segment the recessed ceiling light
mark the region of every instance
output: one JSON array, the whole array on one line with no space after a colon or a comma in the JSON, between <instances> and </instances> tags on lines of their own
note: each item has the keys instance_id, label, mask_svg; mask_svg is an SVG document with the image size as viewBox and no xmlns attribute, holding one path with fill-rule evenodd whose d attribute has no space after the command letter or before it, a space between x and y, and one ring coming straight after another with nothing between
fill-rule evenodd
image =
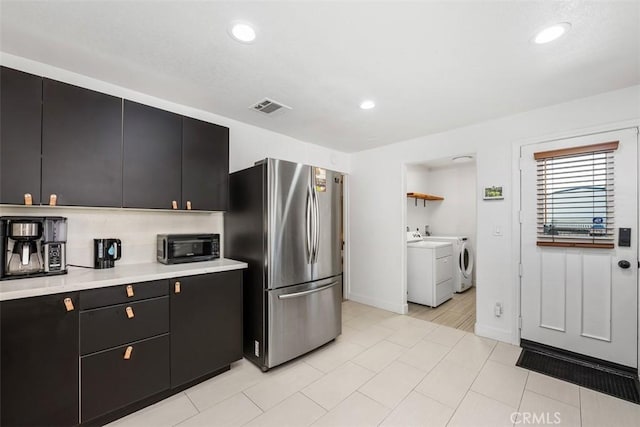
<instances>
[{"instance_id":1,"label":"recessed ceiling light","mask_svg":"<svg viewBox=\"0 0 640 427\"><path fill-rule=\"evenodd\" d=\"M452 162L455 163L462 163L469 162L473 160L473 157L468 155L462 155L464 156L459 156L452 158Z\"/></svg>"},{"instance_id":2,"label":"recessed ceiling light","mask_svg":"<svg viewBox=\"0 0 640 427\"><path fill-rule=\"evenodd\" d=\"M360 107L361 109L366 110L372 109L376 106L375 105L374 101L370 100L366 100L362 102L361 101Z\"/></svg>"},{"instance_id":3,"label":"recessed ceiling light","mask_svg":"<svg viewBox=\"0 0 640 427\"><path fill-rule=\"evenodd\" d=\"M238 41L245 43L250 43L254 41L256 37L256 32L254 28L249 24L245 22L233 22L230 27L230 35Z\"/></svg>"},{"instance_id":4,"label":"recessed ceiling light","mask_svg":"<svg viewBox=\"0 0 640 427\"><path fill-rule=\"evenodd\" d=\"M560 23L546 28L537 33L537 34L533 40L534 43L539 44L544 44L556 40L564 34L570 29L571 25L565 22L566 23Z\"/></svg>"}]
</instances>

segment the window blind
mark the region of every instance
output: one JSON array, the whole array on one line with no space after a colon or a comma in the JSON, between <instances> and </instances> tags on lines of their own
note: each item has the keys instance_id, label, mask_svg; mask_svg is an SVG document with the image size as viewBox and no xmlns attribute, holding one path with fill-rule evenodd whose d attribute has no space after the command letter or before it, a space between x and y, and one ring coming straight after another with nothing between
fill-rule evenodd
<instances>
[{"instance_id":1,"label":"window blind","mask_svg":"<svg viewBox=\"0 0 640 427\"><path fill-rule=\"evenodd\" d=\"M600 144L538 153L533 154L537 164L537 246L593 247L600 248L614 248L614 152L618 146L618 141Z\"/></svg>"}]
</instances>

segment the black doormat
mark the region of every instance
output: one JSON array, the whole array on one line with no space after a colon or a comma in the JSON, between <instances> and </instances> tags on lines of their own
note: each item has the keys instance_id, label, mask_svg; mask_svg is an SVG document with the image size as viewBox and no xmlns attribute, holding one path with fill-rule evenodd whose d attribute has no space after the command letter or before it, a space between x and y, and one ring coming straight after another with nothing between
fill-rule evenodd
<instances>
[{"instance_id":1,"label":"black doormat","mask_svg":"<svg viewBox=\"0 0 640 427\"><path fill-rule=\"evenodd\" d=\"M523 348L516 365L520 367L563 380L622 399L635 403L640 405L640 385L637 378L632 373L619 371L588 362L573 360L563 355Z\"/></svg>"}]
</instances>

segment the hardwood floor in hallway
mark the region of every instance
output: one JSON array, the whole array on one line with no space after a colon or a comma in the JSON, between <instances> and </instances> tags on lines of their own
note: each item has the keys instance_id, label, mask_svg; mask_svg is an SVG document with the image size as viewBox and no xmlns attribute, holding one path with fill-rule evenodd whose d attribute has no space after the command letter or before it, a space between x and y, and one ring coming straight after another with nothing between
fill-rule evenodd
<instances>
[{"instance_id":1,"label":"hardwood floor in hallway","mask_svg":"<svg viewBox=\"0 0 640 427\"><path fill-rule=\"evenodd\" d=\"M446 302L435 308L409 302L409 316L473 333L476 316L476 288L474 286L462 293L454 293L453 298Z\"/></svg>"}]
</instances>

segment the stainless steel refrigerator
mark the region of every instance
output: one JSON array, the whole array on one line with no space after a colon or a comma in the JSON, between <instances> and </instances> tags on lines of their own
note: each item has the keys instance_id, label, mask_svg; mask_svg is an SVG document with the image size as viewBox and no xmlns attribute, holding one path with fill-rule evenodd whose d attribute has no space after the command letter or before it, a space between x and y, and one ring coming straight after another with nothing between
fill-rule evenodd
<instances>
[{"instance_id":1,"label":"stainless steel refrigerator","mask_svg":"<svg viewBox=\"0 0 640 427\"><path fill-rule=\"evenodd\" d=\"M267 159L250 168L230 174L230 210L225 213L224 256L247 262L249 266L244 275L244 355L265 371L308 352L336 338L341 332L342 266L342 220L341 203L342 177L339 173L321 168L274 159Z\"/></svg>"}]
</instances>

